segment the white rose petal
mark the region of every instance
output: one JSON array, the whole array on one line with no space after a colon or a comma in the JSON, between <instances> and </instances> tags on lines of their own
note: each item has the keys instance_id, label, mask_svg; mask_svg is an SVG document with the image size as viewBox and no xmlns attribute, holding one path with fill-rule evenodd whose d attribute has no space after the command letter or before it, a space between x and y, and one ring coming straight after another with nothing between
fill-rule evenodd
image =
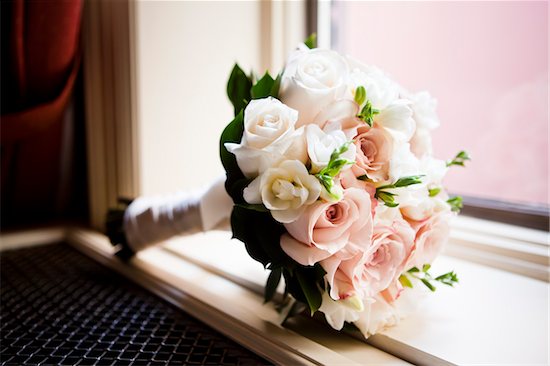
<instances>
[{"instance_id":1,"label":"white rose petal","mask_svg":"<svg viewBox=\"0 0 550 366\"><path fill-rule=\"evenodd\" d=\"M243 196L248 203L253 204L262 203L270 210L273 217L278 221L282 223L289 223L295 221L305 208L317 200L321 191L321 186L318 180L312 175L310 175L303 163L297 160L285 160L280 165L268 169L259 177L254 180L243 192Z\"/></svg>"},{"instance_id":2,"label":"white rose petal","mask_svg":"<svg viewBox=\"0 0 550 366\"><path fill-rule=\"evenodd\" d=\"M269 167L275 164L283 158L283 154L290 146L293 142L295 135L295 126L298 116L298 112L290 108L274 98L268 96L268 98L253 100L249 103L244 112L244 130L242 139L240 144L230 143L225 144L226 149L235 155L239 166L244 175L248 177L256 177Z\"/></svg>"},{"instance_id":3,"label":"white rose petal","mask_svg":"<svg viewBox=\"0 0 550 366\"><path fill-rule=\"evenodd\" d=\"M344 322L356 322L359 318L359 314L363 309L363 305L360 299L355 296L342 300L334 300L329 296L327 292L324 292L322 296L322 302L319 310L324 313L326 319L330 326L336 330L340 330L343 328Z\"/></svg>"},{"instance_id":4,"label":"white rose petal","mask_svg":"<svg viewBox=\"0 0 550 366\"><path fill-rule=\"evenodd\" d=\"M289 58L281 80L280 97L285 104L299 111L297 127L307 124L312 123L317 114L326 106L343 96L346 90L346 83L348 75L347 63L337 52L321 49L297 49Z\"/></svg>"}]
</instances>

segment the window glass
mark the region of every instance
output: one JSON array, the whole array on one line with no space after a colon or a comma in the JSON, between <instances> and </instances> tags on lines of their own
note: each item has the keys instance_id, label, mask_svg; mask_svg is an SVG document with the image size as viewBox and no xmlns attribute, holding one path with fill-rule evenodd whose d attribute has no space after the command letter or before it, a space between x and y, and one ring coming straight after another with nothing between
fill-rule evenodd
<instances>
[{"instance_id":1,"label":"window glass","mask_svg":"<svg viewBox=\"0 0 550 366\"><path fill-rule=\"evenodd\" d=\"M447 176L446 185L451 192L472 196L548 206L548 2L370 2L334 2L332 4L331 23L332 48L350 54L366 63L379 66L410 91L428 90L438 101L438 113L442 125L433 133L434 152L439 158L449 158L464 148L474 157L466 169L453 168Z\"/></svg>"}]
</instances>

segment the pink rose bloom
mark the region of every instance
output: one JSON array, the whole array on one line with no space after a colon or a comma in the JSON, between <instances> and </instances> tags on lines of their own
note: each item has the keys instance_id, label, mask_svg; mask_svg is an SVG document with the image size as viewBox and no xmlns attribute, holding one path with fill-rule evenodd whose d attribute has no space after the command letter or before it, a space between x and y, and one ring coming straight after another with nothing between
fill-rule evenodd
<instances>
[{"instance_id":1,"label":"pink rose bloom","mask_svg":"<svg viewBox=\"0 0 550 366\"><path fill-rule=\"evenodd\" d=\"M359 189L351 188L344 191L343 199L336 203L318 201L309 206L294 222L285 224L288 233L282 235L280 242L284 252L297 262L303 265L312 265L337 253L341 259L346 259L365 249L370 243L372 233L373 223L371 212L370 198L367 192Z\"/></svg>"},{"instance_id":2,"label":"pink rose bloom","mask_svg":"<svg viewBox=\"0 0 550 366\"><path fill-rule=\"evenodd\" d=\"M411 222L412 227L416 230L414 245L409 258L406 268L407 270L413 267L421 269L423 265L432 263L435 258L439 255L448 239L450 228L450 220L453 214L447 211L443 211L433 215L427 219L422 221L415 221Z\"/></svg>"},{"instance_id":3,"label":"pink rose bloom","mask_svg":"<svg viewBox=\"0 0 550 366\"><path fill-rule=\"evenodd\" d=\"M356 163L352 168L356 176L366 175L371 179L375 181L383 181L389 179L388 170L389 172L389 161L391 157L393 148L393 142L392 137L384 128L378 127L370 127L366 124L357 129L358 134L355 140L357 154Z\"/></svg>"},{"instance_id":4,"label":"pink rose bloom","mask_svg":"<svg viewBox=\"0 0 550 366\"><path fill-rule=\"evenodd\" d=\"M386 289L397 279L404 269L406 261L410 254L414 242L415 232L404 219L396 219L390 226L384 225L375 225L371 243L363 253L358 253L353 257L346 260L341 260L338 254L325 260L321 264L327 273L326 277L331 287L331 298L339 299L358 294L362 297L371 297Z\"/></svg>"},{"instance_id":5,"label":"pink rose bloom","mask_svg":"<svg viewBox=\"0 0 550 366\"><path fill-rule=\"evenodd\" d=\"M374 212L378 204L378 201L375 197L376 189L375 185L371 182L366 181L358 179L351 169L343 170L339 175L340 183L344 189L353 188L357 188L363 190L367 192L371 198L371 209L374 217Z\"/></svg>"}]
</instances>

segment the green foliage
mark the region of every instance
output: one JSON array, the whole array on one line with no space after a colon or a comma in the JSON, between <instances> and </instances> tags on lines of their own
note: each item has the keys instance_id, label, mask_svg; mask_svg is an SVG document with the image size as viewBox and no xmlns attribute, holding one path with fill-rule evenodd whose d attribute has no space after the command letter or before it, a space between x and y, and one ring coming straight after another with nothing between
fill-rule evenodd
<instances>
[{"instance_id":1,"label":"green foliage","mask_svg":"<svg viewBox=\"0 0 550 366\"><path fill-rule=\"evenodd\" d=\"M245 203L242 194L243 189L249 184L251 180L246 178L239 168L235 155L226 150L225 143L229 142L236 143L240 143L244 129L243 115L243 111L241 110L232 122L228 124L222 133L220 140L220 156L222 164L226 172L227 178L225 184L226 190L236 203Z\"/></svg>"},{"instance_id":2,"label":"green foliage","mask_svg":"<svg viewBox=\"0 0 550 366\"><path fill-rule=\"evenodd\" d=\"M446 163L447 167L453 166L453 165L465 167L465 161L471 160L470 156L469 155L466 151L460 151L454 158Z\"/></svg>"},{"instance_id":3,"label":"green foliage","mask_svg":"<svg viewBox=\"0 0 550 366\"><path fill-rule=\"evenodd\" d=\"M452 287L459 282L458 275L453 271L449 272L434 278L429 272L431 267L429 264L425 264L422 268L422 270L420 270L416 267L411 268L405 273L401 275L399 279L402 285L406 287L413 287L412 283L407 276L409 276L421 281L430 291L434 292L436 289L433 282L439 282L448 286Z\"/></svg>"},{"instance_id":4,"label":"green foliage","mask_svg":"<svg viewBox=\"0 0 550 366\"><path fill-rule=\"evenodd\" d=\"M310 49L316 48L317 46L317 35L316 33L312 33L304 42L305 45Z\"/></svg>"},{"instance_id":5,"label":"green foliage","mask_svg":"<svg viewBox=\"0 0 550 366\"><path fill-rule=\"evenodd\" d=\"M451 207L451 211L456 212L460 212L460 211L463 207L463 200L461 196L456 196L447 200L447 202L450 206Z\"/></svg>"},{"instance_id":6,"label":"green foliage","mask_svg":"<svg viewBox=\"0 0 550 366\"><path fill-rule=\"evenodd\" d=\"M233 209L231 217L231 225L233 232L233 237L240 240L245 244L247 251L252 258L260 262L266 267L271 264L273 268L280 267L292 261L282 250L279 243L281 235L286 232L284 226L274 220L269 212L261 212L251 209L246 208L241 205L236 205Z\"/></svg>"},{"instance_id":7,"label":"green foliage","mask_svg":"<svg viewBox=\"0 0 550 366\"><path fill-rule=\"evenodd\" d=\"M259 80L256 83L250 90L251 98L254 99L259 99L264 98L271 95L271 93L275 80L270 76L267 71L264 76Z\"/></svg>"},{"instance_id":8,"label":"green foliage","mask_svg":"<svg viewBox=\"0 0 550 366\"><path fill-rule=\"evenodd\" d=\"M373 125L374 116L380 113L380 111L379 110L374 108L369 100L366 100L365 104L362 108L357 117L367 123L371 128Z\"/></svg>"},{"instance_id":9,"label":"green foliage","mask_svg":"<svg viewBox=\"0 0 550 366\"><path fill-rule=\"evenodd\" d=\"M234 113L236 117L240 111L246 107L251 98L251 94L250 91L252 86L252 82L251 78L247 76L237 63L235 65L230 76L227 86L227 94L234 107Z\"/></svg>"},{"instance_id":10,"label":"green foliage","mask_svg":"<svg viewBox=\"0 0 550 366\"><path fill-rule=\"evenodd\" d=\"M328 162L327 166L317 173L315 175L321 184L327 191L327 192L336 199L340 198L332 192L334 186L334 182L333 178L338 175L344 166L354 164L354 162L340 157L347 151L348 151L351 140L333 151Z\"/></svg>"},{"instance_id":11,"label":"green foliage","mask_svg":"<svg viewBox=\"0 0 550 366\"><path fill-rule=\"evenodd\" d=\"M282 268L278 267L273 269L272 270L270 274L266 283L265 289L264 298L265 303L269 302L274 296L282 275Z\"/></svg>"},{"instance_id":12,"label":"green foliage","mask_svg":"<svg viewBox=\"0 0 550 366\"><path fill-rule=\"evenodd\" d=\"M413 176L409 176L403 177L399 179L394 183L381 186L376 189L375 198L380 199L386 206L391 207L397 207L399 204L395 200L396 193L386 191L386 189L393 189L405 187L412 185L421 183L423 175L417 175Z\"/></svg>"},{"instance_id":13,"label":"green foliage","mask_svg":"<svg viewBox=\"0 0 550 366\"><path fill-rule=\"evenodd\" d=\"M437 187L433 188L432 188L428 190L429 194L429 197L434 197L438 195L441 191L441 188Z\"/></svg>"}]
</instances>

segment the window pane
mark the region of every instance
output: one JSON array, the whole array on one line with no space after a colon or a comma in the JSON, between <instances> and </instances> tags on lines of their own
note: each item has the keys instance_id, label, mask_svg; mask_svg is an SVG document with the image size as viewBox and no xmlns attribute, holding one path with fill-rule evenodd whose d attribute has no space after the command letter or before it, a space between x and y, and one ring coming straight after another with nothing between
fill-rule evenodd
<instances>
[{"instance_id":1,"label":"window pane","mask_svg":"<svg viewBox=\"0 0 550 366\"><path fill-rule=\"evenodd\" d=\"M453 168L447 177L446 184L451 192L486 198L548 205L548 11L546 2L332 2L332 38L333 48L352 55L366 63L379 66L410 91L427 90L438 99L438 113L442 124L433 134L435 155L441 158L449 158L462 149L468 150L474 159L466 169Z\"/></svg>"}]
</instances>

